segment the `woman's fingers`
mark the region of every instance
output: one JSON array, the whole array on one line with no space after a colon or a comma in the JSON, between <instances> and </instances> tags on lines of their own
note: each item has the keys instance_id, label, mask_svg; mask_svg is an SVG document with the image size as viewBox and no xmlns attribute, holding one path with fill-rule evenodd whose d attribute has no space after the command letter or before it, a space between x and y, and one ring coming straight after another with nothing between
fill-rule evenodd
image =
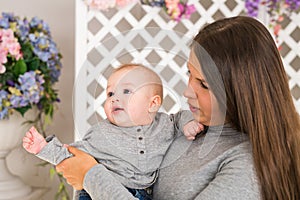
<instances>
[{"instance_id":1,"label":"woman's fingers","mask_svg":"<svg viewBox=\"0 0 300 200\"><path fill-rule=\"evenodd\" d=\"M92 167L98 164L96 160L93 157L86 153L74 147L70 146L68 148L69 152L73 154L73 157L66 159L56 166L56 170L61 173L62 173L64 178L66 179L68 183L78 190L82 189L83 185L83 181L86 174Z\"/></svg>"}]
</instances>

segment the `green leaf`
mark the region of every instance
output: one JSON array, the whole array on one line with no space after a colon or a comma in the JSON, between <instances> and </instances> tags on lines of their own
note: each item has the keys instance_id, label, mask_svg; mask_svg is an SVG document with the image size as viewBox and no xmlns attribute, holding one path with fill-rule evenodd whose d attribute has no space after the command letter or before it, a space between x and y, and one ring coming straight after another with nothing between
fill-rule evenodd
<instances>
[{"instance_id":1,"label":"green leaf","mask_svg":"<svg viewBox=\"0 0 300 200\"><path fill-rule=\"evenodd\" d=\"M32 45L28 42L27 42L23 44L21 49L23 54L23 58L31 59L33 55Z\"/></svg>"},{"instance_id":2,"label":"green leaf","mask_svg":"<svg viewBox=\"0 0 300 200\"><path fill-rule=\"evenodd\" d=\"M50 115L48 114L46 114L44 118L44 128L45 128L49 125L50 125L52 120L50 119L52 119Z\"/></svg>"},{"instance_id":3,"label":"green leaf","mask_svg":"<svg viewBox=\"0 0 300 200\"><path fill-rule=\"evenodd\" d=\"M36 57L35 56L32 60L27 63L27 66L30 71L33 71L38 69L40 64L40 60Z\"/></svg>"},{"instance_id":4,"label":"green leaf","mask_svg":"<svg viewBox=\"0 0 300 200\"><path fill-rule=\"evenodd\" d=\"M16 63L13 68L13 72L15 76L18 76L24 74L27 70L27 66L23 59L19 59Z\"/></svg>"},{"instance_id":5,"label":"green leaf","mask_svg":"<svg viewBox=\"0 0 300 200\"><path fill-rule=\"evenodd\" d=\"M24 114L32 107L30 106L25 106L27 107L13 108L18 112L23 116L24 116Z\"/></svg>"},{"instance_id":6,"label":"green leaf","mask_svg":"<svg viewBox=\"0 0 300 200\"><path fill-rule=\"evenodd\" d=\"M51 181L56 173L56 170L54 168L50 168L50 170L49 170Z\"/></svg>"},{"instance_id":7,"label":"green leaf","mask_svg":"<svg viewBox=\"0 0 300 200\"><path fill-rule=\"evenodd\" d=\"M64 187L65 187L63 183L60 183L58 191L59 192L63 191Z\"/></svg>"},{"instance_id":8,"label":"green leaf","mask_svg":"<svg viewBox=\"0 0 300 200\"><path fill-rule=\"evenodd\" d=\"M45 161L46 162L43 162L36 165L38 166L42 166L43 167L47 165L49 165L49 163Z\"/></svg>"},{"instance_id":9,"label":"green leaf","mask_svg":"<svg viewBox=\"0 0 300 200\"><path fill-rule=\"evenodd\" d=\"M39 68L44 75L47 76L47 75L49 72L48 73L49 70L47 64L43 62L41 62L39 66Z\"/></svg>"}]
</instances>

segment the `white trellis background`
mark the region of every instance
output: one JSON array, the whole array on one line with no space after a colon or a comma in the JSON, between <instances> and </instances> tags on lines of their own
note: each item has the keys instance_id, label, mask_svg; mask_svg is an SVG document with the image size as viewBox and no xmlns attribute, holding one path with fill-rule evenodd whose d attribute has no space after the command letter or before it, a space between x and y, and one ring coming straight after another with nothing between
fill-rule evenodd
<instances>
[{"instance_id":1,"label":"white trellis background","mask_svg":"<svg viewBox=\"0 0 300 200\"><path fill-rule=\"evenodd\" d=\"M81 138L88 128L99 120L105 118L105 114L102 106L105 100L105 91L107 79L112 69L122 63L129 62L135 62L142 63L151 68L159 74L163 81L165 89L164 94L164 103L161 110L170 113L177 112L181 107L185 108L185 101L182 96L183 91L187 83L188 78L186 74L186 62L189 52L189 45L192 38L204 24L208 23L220 18L241 15L245 15L244 4L244 0L189 0L188 2L194 4L197 11L193 13L190 19L184 19L179 22L171 21L165 12L160 8L141 5L137 3L129 5L121 9L112 8L107 11L99 11L91 10L84 4L83 0L76 0L76 77L74 103L76 133L75 135L76 139ZM281 51L286 70L289 77L289 83L297 109L300 113L300 13L296 14L294 12L291 16L286 18L283 28L279 36L279 40L282 47ZM263 14L258 17L261 21L266 23L267 19L266 15Z\"/></svg>"}]
</instances>

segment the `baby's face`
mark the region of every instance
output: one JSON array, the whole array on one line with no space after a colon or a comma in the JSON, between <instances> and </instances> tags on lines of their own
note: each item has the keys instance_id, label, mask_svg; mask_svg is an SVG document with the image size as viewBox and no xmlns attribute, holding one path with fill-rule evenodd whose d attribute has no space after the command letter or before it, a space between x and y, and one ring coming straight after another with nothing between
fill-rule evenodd
<instances>
[{"instance_id":1,"label":"baby's face","mask_svg":"<svg viewBox=\"0 0 300 200\"><path fill-rule=\"evenodd\" d=\"M149 113L149 108L152 95L151 84L147 80L147 73L141 71L135 68L130 69L122 69L113 73L108 80L106 92L107 94L107 98L104 107L108 120L112 123L116 125L125 127L141 125L146 125L151 123L151 119Z\"/></svg>"}]
</instances>

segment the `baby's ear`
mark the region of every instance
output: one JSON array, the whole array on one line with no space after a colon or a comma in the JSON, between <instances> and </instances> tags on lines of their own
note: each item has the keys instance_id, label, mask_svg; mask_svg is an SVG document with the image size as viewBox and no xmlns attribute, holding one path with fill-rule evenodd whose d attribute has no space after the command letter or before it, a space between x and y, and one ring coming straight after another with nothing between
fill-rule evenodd
<instances>
[{"instance_id":1,"label":"baby's ear","mask_svg":"<svg viewBox=\"0 0 300 200\"><path fill-rule=\"evenodd\" d=\"M162 101L160 96L158 95L156 95L152 97L150 103L149 107L149 111L150 113L157 112L159 109L161 105Z\"/></svg>"}]
</instances>

